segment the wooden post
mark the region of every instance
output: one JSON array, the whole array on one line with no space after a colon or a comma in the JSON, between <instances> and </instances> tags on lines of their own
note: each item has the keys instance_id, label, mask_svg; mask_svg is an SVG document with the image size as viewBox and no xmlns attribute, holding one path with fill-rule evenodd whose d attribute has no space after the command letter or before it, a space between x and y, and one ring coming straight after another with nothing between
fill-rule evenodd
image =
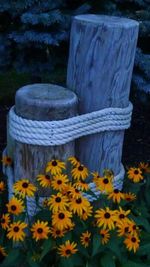
<instances>
[{"instance_id":1,"label":"wooden post","mask_svg":"<svg viewBox=\"0 0 150 267\"><path fill-rule=\"evenodd\" d=\"M110 107L119 107L123 108L128 106L131 80L135 54L138 34L138 24L136 21L125 18L114 17L102 15L92 15L81 15L74 17L72 25L70 43L70 49L67 78L67 87L72 90L77 94L79 101L79 114L87 113ZM119 173L122 154L122 150L124 131L113 131L109 132L105 132L91 135L78 139L76 143L76 156L92 171L98 170L101 174L104 168L109 168L113 170L116 175Z\"/></svg>"},{"instance_id":2,"label":"wooden post","mask_svg":"<svg viewBox=\"0 0 150 267\"><path fill-rule=\"evenodd\" d=\"M46 84L34 84L25 86L19 89L16 94L15 105L15 111L17 115L27 119L35 120L40 121L48 121L66 119L75 116L77 112L77 98L75 94L69 90L65 88L56 85ZM25 144L15 141L14 166L14 176L16 180L23 178L29 178L33 183L38 173L44 173L45 167L47 162L54 158L59 159L65 161L69 156L74 155L74 142L70 142L64 145L56 146L42 146Z\"/></svg>"}]
</instances>

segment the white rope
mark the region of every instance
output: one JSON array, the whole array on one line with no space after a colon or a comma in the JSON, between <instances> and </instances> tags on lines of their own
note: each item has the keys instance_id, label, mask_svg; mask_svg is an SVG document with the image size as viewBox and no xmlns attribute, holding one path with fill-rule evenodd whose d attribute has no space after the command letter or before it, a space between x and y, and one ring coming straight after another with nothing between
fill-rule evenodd
<instances>
[{"instance_id":1,"label":"white rope","mask_svg":"<svg viewBox=\"0 0 150 267\"><path fill-rule=\"evenodd\" d=\"M129 128L131 119L132 111L132 104L131 103L125 108L108 108L101 110L77 116L63 120L53 121L40 121L25 119L16 115L15 111L15 107L11 107L9 114L9 120L10 122L9 127L10 135L16 140L23 143L35 145L49 146L60 145L67 143L77 138L95 133L113 130L111 131L121 130Z\"/></svg>"}]
</instances>

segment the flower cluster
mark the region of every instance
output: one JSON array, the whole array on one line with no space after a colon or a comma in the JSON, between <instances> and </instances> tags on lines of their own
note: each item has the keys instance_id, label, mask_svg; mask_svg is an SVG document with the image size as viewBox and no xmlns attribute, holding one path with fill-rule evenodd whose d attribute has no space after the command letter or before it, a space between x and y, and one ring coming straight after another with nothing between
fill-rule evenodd
<instances>
[{"instance_id":1,"label":"flower cluster","mask_svg":"<svg viewBox=\"0 0 150 267\"><path fill-rule=\"evenodd\" d=\"M137 196L134 192L121 191L113 186L114 176L113 171L105 169L102 175L97 172L90 173L88 169L75 157L70 157L66 163L54 158L46 164L45 173L38 175L34 184L29 179L24 178L15 182L13 186L14 192L12 197L6 205L6 212L2 214L0 220L1 230L5 233L8 241L24 243L23 247L28 251L28 240L30 240L33 249L32 260L38 261L41 260L42 250L46 241L50 243L48 251L55 251L60 258L69 259L76 255L77 257L80 253L83 259L87 256L95 255L95 250L102 251L107 248L111 249L109 245L112 241L114 237L119 243L121 248L128 251L138 252L142 236L140 226L136 222L136 218L132 209ZM149 164L140 163L139 167L128 169L127 176L132 183L137 183L143 181L145 173L149 172ZM96 190L100 190L100 196L95 201L91 202L87 198L93 195L88 182L89 176L95 184ZM28 213L28 200L33 197L36 201L37 208L34 217ZM41 203L39 195L40 188L45 188L45 192L48 192L43 202ZM0 252L5 257L7 256L4 247L0 246ZM99 241L98 246L94 241L96 237Z\"/></svg>"}]
</instances>

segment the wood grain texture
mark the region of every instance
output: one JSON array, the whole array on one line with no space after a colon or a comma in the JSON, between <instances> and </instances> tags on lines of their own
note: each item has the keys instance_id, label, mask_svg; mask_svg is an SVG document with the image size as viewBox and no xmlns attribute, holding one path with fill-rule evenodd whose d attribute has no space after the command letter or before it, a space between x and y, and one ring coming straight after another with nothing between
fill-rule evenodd
<instances>
[{"instance_id":1,"label":"wood grain texture","mask_svg":"<svg viewBox=\"0 0 150 267\"><path fill-rule=\"evenodd\" d=\"M81 15L74 17L71 30L69 58L67 76L67 87L72 90L77 94L79 101L79 114L82 114L110 107L124 107L128 106L130 87L133 67L136 47L138 34L138 24L136 21L124 18L114 17L102 15L92 15ZM124 135L124 131L112 131L92 135L81 138L78 139L76 143L76 156L92 171L98 170L101 174L104 168L109 168L113 170L115 174L119 174L122 154L122 148Z\"/></svg>"},{"instance_id":2,"label":"wood grain texture","mask_svg":"<svg viewBox=\"0 0 150 267\"><path fill-rule=\"evenodd\" d=\"M15 101L15 108L16 114L22 117L27 119L48 121L55 120L59 120L64 119L75 116L77 113L77 98L75 94L65 88L56 85L46 84L35 84L33 85L29 85L21 88L17 91ZM53 158L59 159L65 161L69 156L74 155L74 142L70 142L64 145L58 146L46 146L31 145L25 144L15 141L14 166L15 181L22 178L27 178L34 182L38 173L44 173L45 167L48 161L49 161ZM45 195L44 190L42 194Z\"/></svg>"}]
</instances>

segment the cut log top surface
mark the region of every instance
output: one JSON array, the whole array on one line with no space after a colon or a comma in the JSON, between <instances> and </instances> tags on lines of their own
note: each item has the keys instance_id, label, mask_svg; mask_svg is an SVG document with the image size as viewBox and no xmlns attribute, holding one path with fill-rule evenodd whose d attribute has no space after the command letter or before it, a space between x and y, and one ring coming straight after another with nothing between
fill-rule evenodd
<instances>
[{"instance_id":1,"label":"cut log top surface","mask_svg":"<svg viewBox=\"0 0 150 267\"><path fill-rule=\"evenodd\" d=\"M71 115L77 113L75 112L77 104L77 97L74 92L70 91L63 87L57 85L49 84L31 84L33 85L28 85L21 88L17 91L15 101L16 112L18 115L28 119L45 120L54 120L52 119L58 120L63 118L64 119L73 116Z\"/></svg>"},{"instance_id":2,"label":"cut log top surface","mask_svg":"<svg viewBox=\"0 0 150 267\"><path fill-rule=\"evenodd\" d=\"M85 15L79 15L74 17L75 20L78 20L84 24L84 23L88 24L86 23L92 24L101 25L103 24L108 26L109 27L121 27L128 28L136 26L137 26L140 24L136 21L131 19L119 17L103 15L87 14Z\"/></svg>"}]
</instances>

